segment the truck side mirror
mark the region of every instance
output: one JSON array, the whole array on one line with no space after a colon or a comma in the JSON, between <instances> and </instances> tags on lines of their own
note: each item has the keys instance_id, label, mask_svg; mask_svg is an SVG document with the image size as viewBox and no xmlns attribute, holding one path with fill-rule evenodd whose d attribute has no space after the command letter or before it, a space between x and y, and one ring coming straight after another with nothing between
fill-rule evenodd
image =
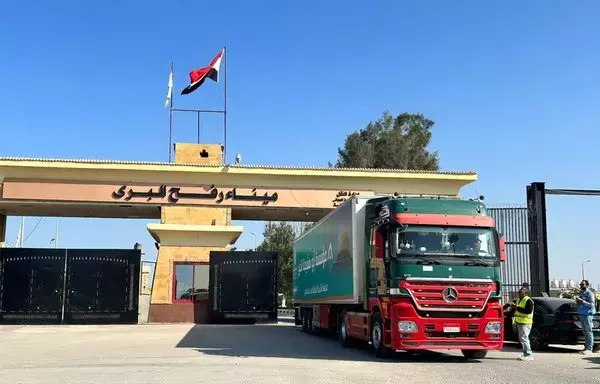
<instances>
[{"instance_id":1,"label":"truck side mirror","mask_svg":"<svg viewBox=\"0 0 600 384\"><path fill-rule=\"evenodd\" d=\"M507 261L506 260L507 256L506 253L506 244L504 235L500 235L499 237L500 253L499 257L501 262Z\"/></svg>"}]
</instances>

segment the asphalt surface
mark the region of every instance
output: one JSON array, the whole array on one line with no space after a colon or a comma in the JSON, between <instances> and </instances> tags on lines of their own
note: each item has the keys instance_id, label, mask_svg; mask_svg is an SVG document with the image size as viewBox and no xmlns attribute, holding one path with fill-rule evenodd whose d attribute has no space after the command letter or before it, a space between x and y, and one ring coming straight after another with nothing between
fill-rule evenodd
<instances>
[{"instance_id":1,"label":"asphalt surface","mask_svg":"<svg viewBox=\"0 0 600 384\"><path fill-rule=\"evenodd\" d=\"M442 384L467 383L600 383L600 355L582 356L573 349L556 349L536 354L533 362L517 362L518 350L511 346L502 351L489 354L488 358L477 361L465 361L459 352L443 353L429 352L415 355L400 353L388 360L378 360L365 348L344 349L333 339L304 334L289 324L274 325L197 325L87 326L0 326L0 383L270 383L380 383Z\"/></svg>"}]
</instances>

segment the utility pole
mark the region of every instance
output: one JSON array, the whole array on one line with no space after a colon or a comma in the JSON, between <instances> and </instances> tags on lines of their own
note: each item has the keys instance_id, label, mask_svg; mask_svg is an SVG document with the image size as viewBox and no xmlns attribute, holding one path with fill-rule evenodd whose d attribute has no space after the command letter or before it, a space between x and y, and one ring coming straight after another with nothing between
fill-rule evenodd
<instances>
[{"instance_id":1,"label":"utility pole","mask_svg":"<svg viewBox=\"0 0 600 384\"><path fill-rule=\"evenodd\" d=\"M589 259L587 260L582 262L581 265L582 276L582 280L585 280L585 275L584 264L591 262L591 259Z\"/></svg>"}]
</instances>

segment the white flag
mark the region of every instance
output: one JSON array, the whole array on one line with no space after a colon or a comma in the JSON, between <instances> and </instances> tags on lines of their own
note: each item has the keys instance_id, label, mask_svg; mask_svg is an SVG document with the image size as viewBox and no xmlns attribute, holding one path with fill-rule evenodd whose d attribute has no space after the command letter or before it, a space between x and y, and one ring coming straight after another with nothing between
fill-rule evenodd
<instances>
[{"instance_id":1,"label":"white flag","mask_svg":"<svg viewBox=\"0 0 600 384\"><path fill-rule=\"evenodd\" d=\"M172 98L173 78L173 68L171 64L171 68L169 76L168 86L168 90L166 99L165 106L166 108L171 102Z\"/></svg>"}]
</instances>

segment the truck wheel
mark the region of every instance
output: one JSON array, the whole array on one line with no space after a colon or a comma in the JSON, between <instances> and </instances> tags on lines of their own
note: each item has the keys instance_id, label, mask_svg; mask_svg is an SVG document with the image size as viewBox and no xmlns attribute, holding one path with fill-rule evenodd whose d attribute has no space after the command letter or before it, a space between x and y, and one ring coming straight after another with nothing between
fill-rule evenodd
<instances>
[{"instance_id":1,"label":"truck wheel","mask_svg":"<svg viewBox=\"0 0 600 384\"><path fill-rule=\"evenodd\" d=\"M462 353L465 358L470 359L482 359L486 357L488 351L486 350L461 350Z\"/></svg>"},{"instance_id":2,"label":"truck wheel","mask_svg":"<svg viewBox=\"0 0 600 384\"><path fill-rule=\"evenodd\" d=\"M350 346L350 342L348 338L347 325L347 312L343 310L339 324L338 335L341 345L346 348Z\"/></svg>"},{"instance_id":3,"label":"truck wheel","mask_svg":"<svg viewBox=\"0 0 600 384\"><path fill-rule=\"evenodd\" d=\"M380 312L376 312L372 315L371 326L371 344L374 350L377 357L388 358L391 354L391 349L385 346L383 341L384 337L384 333L383 320Z\"/></svg>"}]
</instances>

